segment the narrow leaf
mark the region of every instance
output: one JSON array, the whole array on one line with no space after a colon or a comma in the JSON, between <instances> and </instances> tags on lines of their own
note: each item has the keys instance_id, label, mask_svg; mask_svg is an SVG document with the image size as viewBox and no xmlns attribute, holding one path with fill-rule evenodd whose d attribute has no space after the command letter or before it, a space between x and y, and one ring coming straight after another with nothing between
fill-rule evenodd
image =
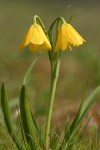
<instances>
[{"instance_id":1,"label":"narrow leaf","mask_svg":"<svg viewBox=\"0 0 100 150\"><path fill-rule=\"evenodd\" d=\"M37 60L37 55L33 60L32 64L30 65L26 72L24 77L23 84L26 85L27 84L31 74L33 68Z\"/></svg>"},{"instance_id":2,"label":"narrow leaf","mask_svg":"<svg viewBox=\"0 0 100 150\"><path fill-rule=\"evenodd\" d=\"M80 122L89 108L92 103L93 103L95 99L98 95L99 93L100 95L100 86L98 86L93 92L85 101L81 110L79 120L78 122Z\"/></svg>"},{"instance_id":3,"label":"narrow leaf","mask_svg":"<svg viewBox=\"0 0 100 150\"><path fill-rule=\"evenodd\" d=\"M5 123L5 124L10 135L15 144L19 150L23 150L23 147L15 133L13 129L13 127L11 119L9 107L8 103L8 99L6 90L6 86L5 83L2 83L1 92L1 103L3 115Z\"/></svg>"},{"instance_id":4,"label":"narrow leaf","mask_svg":"<svg viewBox=\"0 0 100 150\"><path fill-rule=\"evenodd\" d=\"M43 137L42 137L40 129L32 113L32 117L35 130L38 138L39 138L39 142L42 148L44 147L44 144Z\"/></svg>"},{"instance_id":5,"label":"narrow leaf","mask_svg":"<svg viewBox=\"0 0 100 150\"><path fill-rule=\"evenodd\" d=\"M35 128L34 126L32 117L29 103L28 94L26 88L26 87L27 86L23 85L21 90L20 99L20 110L22 123L26 139L31 148L35 149L33 148L35 148L35 143L36 137Z\"/></svg>"},{"instance_id":6,"label":"narrow leaf","mask_svg":"<svg viewBox=\"0 0 100 150\"><path fill-rule=\"evenodd\" d=\"M76 132L75 132L78 126L82 120L89 108L94 101L97 95L100 94L100 86L98 86L87 99L83 102L82 102L78 112L74 120L71 125L67 130L65 135L59 148L59 150L61 150L61 148L64 142L65 144L66 142L66 146L68 144L69 140L71 140L73 136L74 136Z\"/></svg>"},{"instance_id":7,"label":"narrow leaf","mask_svg":"<svg viewBox=\"0 0 100 150\"><path fill-rule=\"evenodd\" d=\"M68 20L67 22L70 23L73 18L73 13Z\"/></svg>"},{"instance_id":8,"label":"narrow leaf","mask_svg":"<svg viewBox=\"0 0 100 150\"><path fill-rule=\"evenodd\" d=\"M36 55L32 63L28 69L27 70L24 77L23 84L24 85L26 85L28 82L33 68L37 60L37 56ZM35 119L33 115L32 114L33 122L33 123L35 127L35 129L39 137L40 137L40 134L38 126Z\"/></svg>"},{"instance_id":9,"label":"narrow leaf","mask_svg":"<svg viewBox=\"0 0 100 150\"><path fill-rule=\"evenodd\" d=\"M32 116L33 122L35 129L36 132L39 138L41 138L40 130L36 121L32 113L31 112Z\"/></svg>"}]
</instances>

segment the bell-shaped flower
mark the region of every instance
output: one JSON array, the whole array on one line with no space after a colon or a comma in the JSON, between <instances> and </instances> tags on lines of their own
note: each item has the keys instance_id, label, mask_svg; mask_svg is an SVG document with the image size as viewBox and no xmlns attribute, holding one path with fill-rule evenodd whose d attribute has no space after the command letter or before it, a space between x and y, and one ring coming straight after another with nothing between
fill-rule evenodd
<instances>
[{"instance_id":1,"label":"bell-shaped flower","mask_svg":"<svg viewBox=\"0 0 100 150\"><path fill-rule=\"evenodd\" d=\"M56 50L61 49L59 50L64 50L68 48L72 49L71 48L71 46L78 46L82 44L84 44L82 43L86 41L79 35L79 34L70 24L64 23L63 23L59 29L58 33L57 38L55 49Z\"/></svg>"},{"instance_id":2,"label":"bell-shaped flower","mask_svg":"<svg viewBox=\"0 0 100 150\"><path fill-rule=\"evenodd\" d=\"M47 50L51 50L51 45L41 26L39 24L35 23L31 25L29 29L25 35L23 40L19 47L19 49L21 49L28 45L33 52L40 48L47 49Z\"/></svg>"}]
</instances>

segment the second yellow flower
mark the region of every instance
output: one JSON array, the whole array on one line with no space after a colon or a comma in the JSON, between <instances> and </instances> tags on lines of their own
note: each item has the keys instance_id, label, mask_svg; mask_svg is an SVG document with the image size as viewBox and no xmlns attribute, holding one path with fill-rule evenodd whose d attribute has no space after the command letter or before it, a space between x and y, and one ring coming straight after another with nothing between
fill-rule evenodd
<instances>
[{"instance_id":1,"label":"second yellow flower","mask_svg":"<svg viewBox=\"0 0 100 150\"><path fill-rule=\"evenodd\" d=\"M62 50L66 50L64 49L70 48L71 50L71 46L78 46L82 44L84 43L82 42L86 42L85 41L80 35L70 24L64 23L63 23L60 28L58 32L56 45L55 50L61 49Z\"/></svg>"}]
</instances>

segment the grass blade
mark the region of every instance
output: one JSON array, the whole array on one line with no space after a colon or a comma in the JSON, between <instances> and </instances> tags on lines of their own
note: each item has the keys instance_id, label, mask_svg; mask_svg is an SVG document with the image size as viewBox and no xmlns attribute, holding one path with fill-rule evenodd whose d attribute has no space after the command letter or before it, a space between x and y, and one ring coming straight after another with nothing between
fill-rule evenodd
<instances>
[{"instance_id":1,"label":"grass blade","mask_svg":"<svg viewBox=\"0 0 100 150\"><path fill-rule=\"evenodd\" d=\"M85 114L88 110L91 104L92 104L96 97L97 96L100 94L100 86L98 86L93 92L85 101L81 110L80 115L78 122L80 122L84 116Z\"/></svg>"},{"instance_id":2,"label":"grass blade","mask_svg":"<svg viewBox=\"0 0 100 150\"><path fill-rule=\"evenodd\" d=\"M85 101L81 103L79 110L74 120L70 126L67 130L61 144L59 148L59 150L61 150L63 144L66 143L65 150L66 148L68 143L72 138L75 134L77 132L75 132L78 127L78 126L82 120L84 116L88 110L90 106L94 101L96 96L99 94L100 94L100 86L98 86L92 93Z\"/></svg>"}]
</instances>

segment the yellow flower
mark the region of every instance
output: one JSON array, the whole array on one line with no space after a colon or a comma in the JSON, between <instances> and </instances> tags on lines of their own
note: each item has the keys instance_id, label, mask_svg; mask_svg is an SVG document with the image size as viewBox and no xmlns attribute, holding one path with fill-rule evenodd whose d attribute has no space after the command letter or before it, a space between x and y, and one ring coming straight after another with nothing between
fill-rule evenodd
<instances>
[{"instance_id":1,"label":"yellow flower","mask_svg":"<svg viewBox=\"0 0 100 150\"><path fill-rule=\"evenodd\" d=\"M63 23L60 28L58 32L56 44L55 50L62 49L60 50L64 50L69 47L71 50L71 46L78 46L82 44L84 44L82 43L86 41L79 35L79 34L70 24L64 23Z\"/></svg>"},{"instance_id":2,"label":"yellow flower","mask_svg":"<svg viewBox=\"0 0 100 150\"><path fill-rule=\"evenodd\" d=\"M40 25L36 23L35 23L33 24L32 24L24 37L24 38L20 46L19 45L19 49L21 49L28 45L29 45L30 48L33 52L41 47L45 49L51 50L51 46L49 41Z\"/></svg>"}]
</instances>

